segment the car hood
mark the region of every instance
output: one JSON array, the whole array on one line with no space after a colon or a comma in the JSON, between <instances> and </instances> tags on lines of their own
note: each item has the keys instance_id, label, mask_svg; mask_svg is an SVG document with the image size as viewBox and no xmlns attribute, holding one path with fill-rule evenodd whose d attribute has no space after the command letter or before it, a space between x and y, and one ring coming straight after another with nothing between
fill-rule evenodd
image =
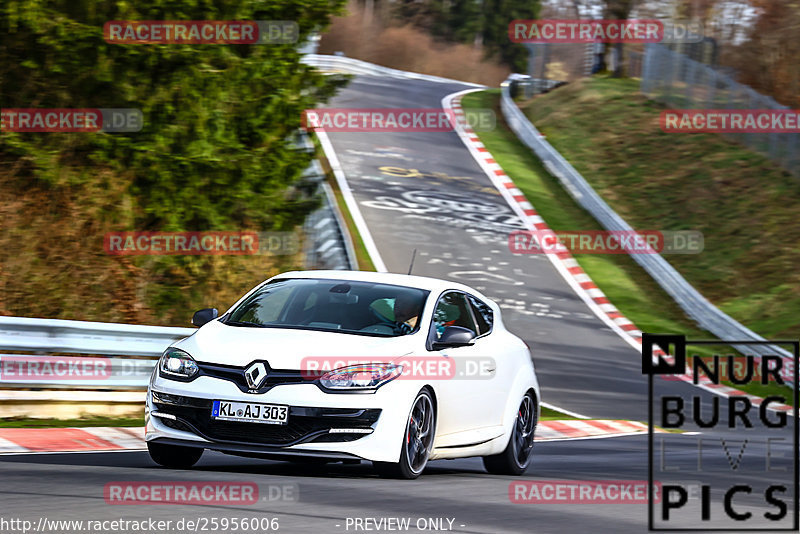
<instances>
[{"instance_id":1,"label":"car hood","mask_svg":"<svg viewBox=\"0 0 800 534\"><path fill-rule=\"evenodd\" d=\"M187 338L172 345L187 352L198 362L244 366L256 360L267 361L272 369L301 369L308 365L302 361L309 357L323 358L328 357L366 359L377 362L386 362L412 353L421 338L420 334L389 338L331 332L278 328L238 327L224 325L218 321L212 321Z\"/></svg>"}]
</instances>

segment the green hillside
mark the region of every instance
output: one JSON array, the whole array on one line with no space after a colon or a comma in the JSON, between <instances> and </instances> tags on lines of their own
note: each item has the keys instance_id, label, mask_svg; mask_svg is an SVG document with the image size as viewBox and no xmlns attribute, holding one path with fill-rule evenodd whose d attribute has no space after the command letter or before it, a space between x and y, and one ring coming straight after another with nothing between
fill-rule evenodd
<instances>
[{"instance_id":1,"label":"green hillside","mask_svg":"<svg viewBox=\"0 0 800 534\"><path fill-rule=\"evenodd\" d=\"M800 182L760 155L718 134L663 133L658 125L662 106L639 94L637 81L600 77L569 85L524 104L525 113L556 149L560 151L618 213L636 229L699 230L705 235L705 250L697 255L664 255L667 260L712 303L763 336L797 338L800 334L800 271L796 267L800 259L800 230L796 208L800 203Z\"/></svg>"}]
</instances>

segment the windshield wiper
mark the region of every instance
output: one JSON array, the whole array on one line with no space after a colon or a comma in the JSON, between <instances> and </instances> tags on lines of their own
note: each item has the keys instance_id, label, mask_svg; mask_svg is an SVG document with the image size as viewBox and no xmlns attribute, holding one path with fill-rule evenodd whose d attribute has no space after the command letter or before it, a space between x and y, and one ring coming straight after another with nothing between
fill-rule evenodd
<instances>
[{"instance_id":1,"label":"windshield wiper","mask_svg":"<svg viewBox=\"0 0 800 534\"><path fill-rule=\"evenodd\" d=\"M267 326L262 324L246 321L232 321L228 320L223 324L234 326L244 326L257 327L262 328Z\"/></svg>"}]
</instances>

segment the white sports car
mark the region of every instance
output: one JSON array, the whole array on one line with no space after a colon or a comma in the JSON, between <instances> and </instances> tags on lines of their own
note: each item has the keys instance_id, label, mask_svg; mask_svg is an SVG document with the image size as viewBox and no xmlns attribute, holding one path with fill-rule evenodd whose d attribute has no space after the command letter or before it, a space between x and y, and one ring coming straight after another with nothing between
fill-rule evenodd
<instances>
[{"instance_id":1,"label":"white sports car","mask_svg":"<svg viewBox=\"0 0 800 534\"><path fill-rule=\"evenodd\" d=\"M296 461L371 461L379 474L416 479L430 460L479 456L490 473L520 475L529 465L541 398L529 350L524 342L504 328L498 305L467 286L437 279L397 274L344 271L310 271L283 273L253 288L220 317L214 308L197 311L192 321L200 329L166 349L151 377L146 402L146 440L152 460L166 467L189 468L198 461L205 448L237 455Z\"/></svg>"}]
</instances>

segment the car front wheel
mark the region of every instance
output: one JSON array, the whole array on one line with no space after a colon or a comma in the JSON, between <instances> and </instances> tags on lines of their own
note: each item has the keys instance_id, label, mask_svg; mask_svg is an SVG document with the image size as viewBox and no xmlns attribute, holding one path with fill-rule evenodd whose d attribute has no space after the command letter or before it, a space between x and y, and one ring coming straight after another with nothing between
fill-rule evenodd
<instances>
[{"instance_id":1,"label":"car front wheel","mask_svg":"<svg viewBox=\"0 0 800 534\"><path fill-rule=\"evenodd\" d=\"M396 463L388 462L373 462L373 466L380 476L390 478L415 479L421 474L427 463L433 445L436 419L433 400L429 391L424 388L417 396L412 406L405 430L400 461Z\"/></svg>"},{"instance_id":2,"label":"car front wheel","mask_svg":"<svg viewBox=\"0 0 800 534\"><path fill-rule=\"evenodd\" d=\"M538 407L533 393L529 391L524 396L519 407L508 445L502 453L495 455L483 457L484 466L489 473L501 475L511 475L518 476L525 472L530 463L534 440L534 435L538 421Z\"/></svg>"},{"instance_id":3,"label":"car front wheel","mask_svg":"<svg viewBox=\"0 0 800 534\"><path fill-rule=\"evenodd\" d=\"M186 469L190 468L198 462L203 453L204 449L200 448L163 444L151 441L147 443L148 451L153 461L162 466L175 469Z\"/></svg>"}]
</instances>

